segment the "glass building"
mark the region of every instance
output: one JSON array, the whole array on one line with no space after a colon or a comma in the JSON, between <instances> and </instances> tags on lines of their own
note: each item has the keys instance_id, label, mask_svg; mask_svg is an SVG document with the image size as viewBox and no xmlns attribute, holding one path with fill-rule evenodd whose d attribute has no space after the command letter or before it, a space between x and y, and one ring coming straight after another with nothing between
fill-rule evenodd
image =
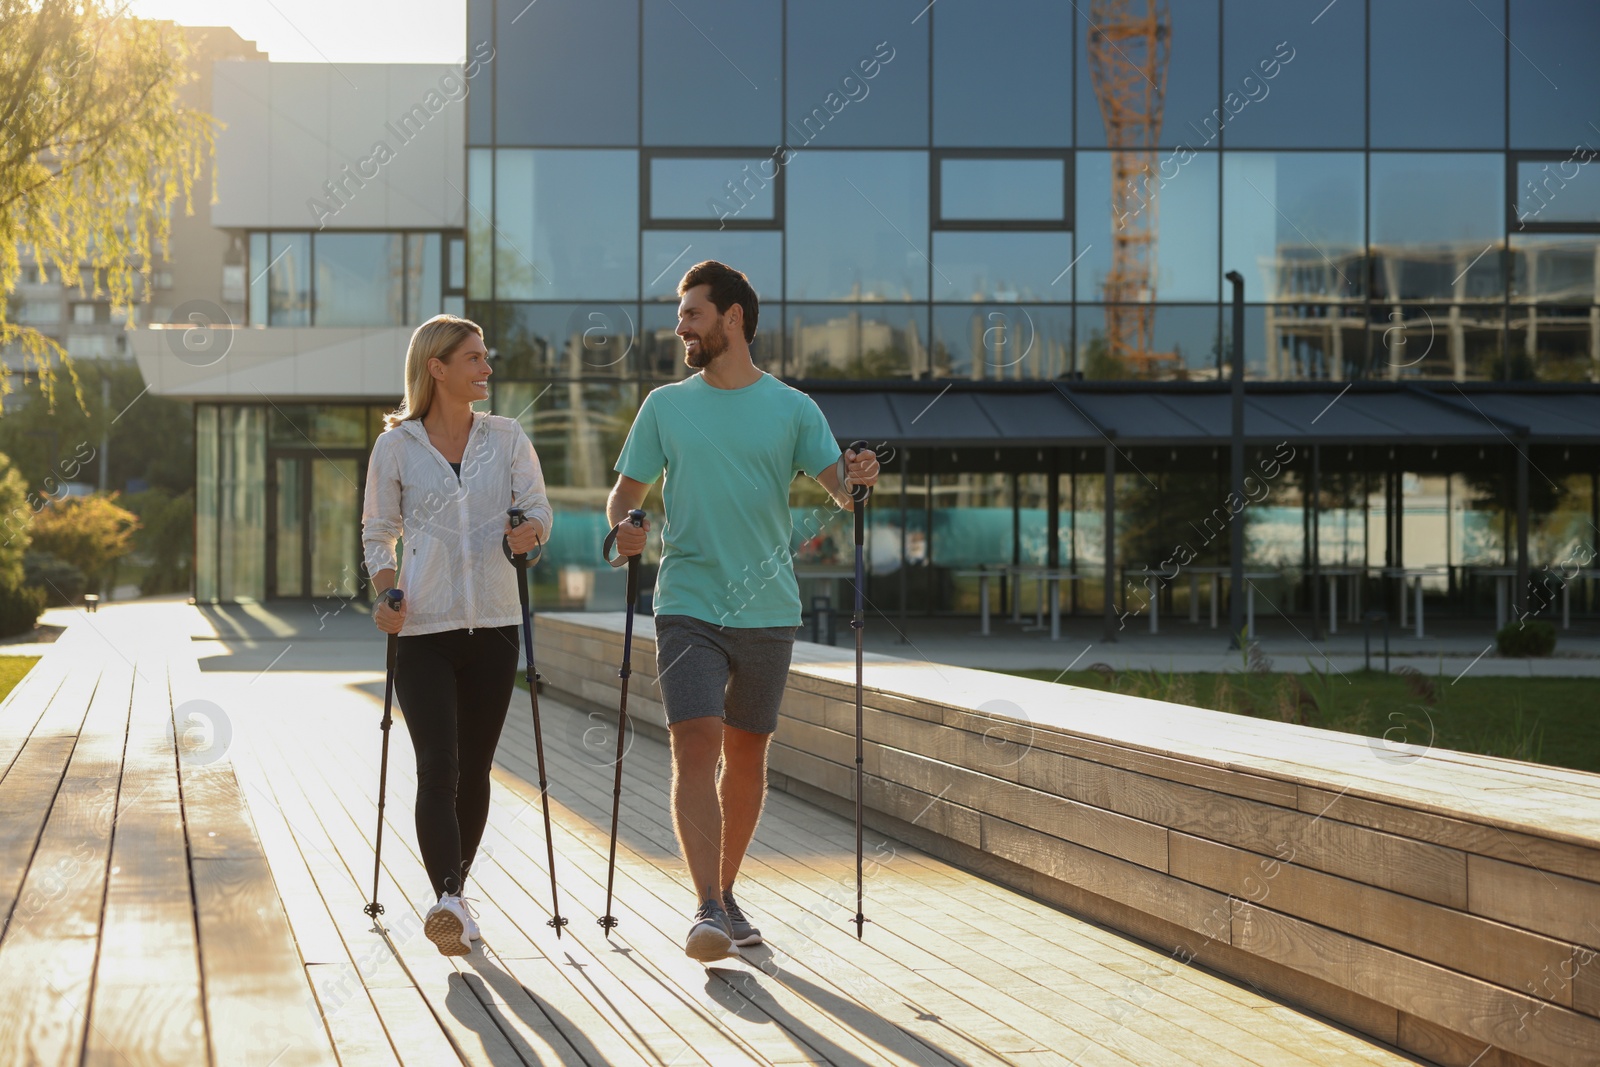
<instances>
[{"instance_id":1,"label":"glass building","mask_svg":"<svg viewBox=\"0 0 1600 1067\"><path fill-rule=\"evenodd\" d=\"M485 324L500 361L493 406L527 426L569 513L600 510L614 459L644 391L685 374L674 329L675 285L688 265L714 257L746 271L763 299L756 362L820 396L1031 390L1116 388L1179 397L1217 390L1232 342L1227 270L1244 276L1246 375L1252 389L1361 383L1364 389L1594 390L1600 378L1600 118L1600 7L1587 0L1493 0L1463 9L1451 0L1130 0L1121 22L1095 22L1096 5L1042 0L811 0L791 3L732 0L469 0L469 45L490 40L498 60L467 102L467 313ZM1103 567L1107 476L1099 448L1023 447L1003 435L950 448L902 448L876 499L873 601L884 610L975 611L974 566ZM1304 499L1311 473L1299 462L1250 515L1249 560L1285 571L1266 595L1281 607L1307 607L1310 545L1322 563L1448 564L1440 591L1456 592L1469 566L1510 560L1513 473L1480 442L1414 440L1401 425L1324 458L1314 539ZM1152 566L1178 520L1226 492L1224 448L1163 448L1114 458L1117 566ZM1539 464L1555 488L1532 503L1534 564L1558 557L1595 509L1593 444ZM796 531L801 571L836 561L847 533L829 526ZM1100 612L1112 583L1065 583L1062 606ZM815 500L796 488L797 523Z\"/></svg>"}]
</instances>

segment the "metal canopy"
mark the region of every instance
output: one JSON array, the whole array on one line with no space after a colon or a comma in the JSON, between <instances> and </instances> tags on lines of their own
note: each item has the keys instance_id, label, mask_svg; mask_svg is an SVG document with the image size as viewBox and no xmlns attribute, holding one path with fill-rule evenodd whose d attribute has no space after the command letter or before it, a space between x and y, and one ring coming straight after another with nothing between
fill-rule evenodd
<instances>
[{"instance_id":1,"label":"metal canopy","mask_svg":"<svg viewBox=\"0 0 1600 1067\"><path fill-rule=\"evenodd\" d=\"M1112 441L1119 445L1219 445L1230 440L1229 395L1211 385L1183 388L1165 384L1128 388L1045 382L1010 387L956 382L940 389L927 382L886 385L868 393L831 382L800 384L818 402L838 438L884 441L907 447L1042 446L1085 447ZM1244 436L1253 444L1279 442L1355 445L1498 445L1525 437L1535 443L1600 444L1600 390L1585 386L1539 391L1459 389L1448 383L1433 388L1399 383L1357 383L1347 386L1270 384L1247 387Z\"/></svg>"}]
</instances>

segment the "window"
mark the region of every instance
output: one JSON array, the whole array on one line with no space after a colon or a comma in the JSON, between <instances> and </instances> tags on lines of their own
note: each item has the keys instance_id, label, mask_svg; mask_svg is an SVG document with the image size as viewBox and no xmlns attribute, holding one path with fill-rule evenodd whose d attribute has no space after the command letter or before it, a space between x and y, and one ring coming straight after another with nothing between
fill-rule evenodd
<instances>
[{"instance_id":1,"label":"window","mask_svg":"<svg viewBox=\"0 0 1600 1067\"><path fill-rule=\"evenodd\" d=\"M787 5L787 127L784 131L785 143L798 151L813 143L828 146L918 146L928 142L928 17L917 17L926 0L893 0L865 5L857 0L808 0Z\"/></svg>"},{"instance_id":2,"label":"window","mask_svg":"<svg viewBox=\"0 0 1600 1067\"><path fill-rule=\"evenodd\" d=\"M632 305L582 304L512 304L499 307L494 336L496 375L511 380L606 378L629 377L635 373L639 333L637 315Z\"/></svg>"},{"instance_id":3,"label":"window","mask_svg":"<svg viewBox=\"0 0 1600 1067\"><path fill-rule=\"evenodd\" d=\"M1482 3L1466 8L1451 0L1385 0L1371 6L1370 25L1371 143L1373 147L1414 148L1454 148L1503 147L1505 137L1504 57L1505 43L1502 5ZM1418 48L1418 42L1426 40L1429 46Z\"/></svg>"},{"instance_id":4,"label":"window","mask_svg":"<svg viewBox=\"0 0 1600 1067\"><path fill-rule=\"evenodd\" d=\"M933 299L941 301L1068 301L1072 287L1066 271L1073 258L1071 233L1062 231L1030 232L1003 231L994 233L960 230L936 232L933 236Z\"/></svg>"},{"instance_id":5,"label":"window","mask_svg":"<svg viewBox=\"0 0 1600 1067\"><path fill-rule=\"evenodd\" d=\"M853 152L799 153L787 167L786 210L788 214L786 287L790 300L926 300L931 262L928 257L928 155L921 152Z\"/></svg>"},{"instance_id":6,"label":"window","mask_svg":"<svg viewBox=\"0 0 1600 1067\"><path fill-rule=\"evenodd\" d=\"M644 204L647 225L671 227L761 228L781 226L782 183L781 156L764 157L758 152L692 156L661 154L647 156Z\"/></svg>"},{"instance_id":7,"label":"window","mask_svg":"<svg viewBox=\"0 0 1600 1067\"><path fill-rule=\"evenodd\" d=\"M503 0L497 6L496 61L491 65L496 98L502 103L495 111L497 143L504 145L619 145L636 143L638 128L638 0L542 0L524 5Z\"/></svg>"},{"instance_id":8,"label":"window","mask_svg":"<svg viewBox=\"0 0 1600 1067\"><path fill-rule=\"evenodd\" d=\"M473 299L490 299L493 295L492 259L495 245L493 211L494 162L495 152L489 149L469 149L467 164L467 204L465 212L467 228L467 293Z\"/></svg>"},{"instance_id":9,"label":"window","mask_svg":"<svg viewBox=\"0 0 1600 1067\"><path fill-rule=\"evenodd\" d=\"M998 223L1011 223L1026 228L1069 228L1067 162L1064 154L992 156L935 153L934 200L937 207L936 228L992 228Z\"/></svg>"},{"instance_id":10,"label":"window","mask_svg":"<svg viewBox=\"0 0 1600 1067\"><path fill-rule=\"evenodd\" d=\"M1167 5L1171 25L1160 127L1152 143L1169 147L1184 144L1195 148L1218 147L1218 130L1224 119L1215 113L1222 103L1218 80L1218 0L1181 0ZM1132 72L1132 60L1143 53L1131 44L1111 36L1099 37L1104 30L1090 18L1090 5L1077 2L1077 145L1088 148L1109 148L1102 101L1097 91L1096 70L1122 75L1142 87L1142 76ZM1236 77L1252 74L1256 79L1250 86L1229 86L1243 92L1270 92L1270 79L1263 79L1259 70L1239 70ZM1122 143L1141 143L1129 136Z\"/></svg>"},{"instance_id":11,"label":"window","mask_svg":"<svg viewBox=\"0 0 1600 1067\"><path fill-rule=\"evenodd\" d=\"M315 235L315 293L313 321L316 326L352 326L397 325L404 323L404 244L398 234L347 233L341 234L319 233Z\"/></svg>"},{"instance_id":12,"label":"window","mask_svg":"<svg viewBox=\"0 0 1600 1067\"><path fill-rule=\"evenodd\" d=\"M441 256L439 235L435 233L406 234L405 282L406 286L406 321L420 322L439 314L441 307Z\"/></svg>"},{"instance_id":13,"label":"window","mask_svg":"<svg viewBox=\"0 0 1600 1067\"><path fill-rule=\"evenodd\" d=\"M493 137L492 119L493 109L493 63L487 70L480 68L470 84L467 99L467 134L468 144L476 145L492 143ZM491 42L493 31L493 12L494 0L468 0L467 15L468 55L472 56L480 42Z\"/></svg>"},{"instance_id":14,"label":"window","mask_svg":"<svg viewBox=\"0 0 1600 1067\"><path fill-rule=\"evenodd\" d=\"M1600 229L1600 167L1594 149L1581 145L1568 152L1552 153L1514 153L1509 157L1510 175L1516 194L1516 202L1508 225L1517 232L1528 231L1564 230L1593 227Z\"/></svg>"},{"instance_id":15,"label":"window","mask_svg":"<svg viewBox=\"0 0 1600 1067\"><path fill-rule=\"evenodd\" d=\"M1157 301L1185 302L1217 300L1219 291L1218 235L1219 153L1172 152L1159 155L1155 169L1135 181L1133 193L1114 204L1112 196L1112 152L1077 152L1075 170L1077 257L1070 273L1078 301L1101 301L1122 293L1118 303ZM1142 262L1142 227L1148 227L1155 244L1154 267L1135 283L1117 283L1112 273L1118 240L1124 240L1129 262Z\"/></svg>"},{"instance_id":16,"label":"window","mask_svg":"<svg viewBox=\"0 0 1600 1067\"><path fill-rule=\"evenodd\" d=\"M1509 72L1511 148L1570 150L1575 144L1600 148L1600 135L1591 123L1600 124L1594 103L1600 99L1600 65L1594 62L1594 45L1600 37L1600 6L1589 0L1511 0L1509 38L1517 45L1511 51Z\"/></svg>"},{"instance_id":17,"label":"window","mask_svg":"<svg viewBox=\"0 0 1600 1067\"><path fill-rule=\"evenodd\" d=\"M979 0L943 0L920 20L931 21L934 63L933 102L935 144L943 146L1005 147L1060 146L1071 142L1072 38L1071 7L1056 0L1013 0L1001 5Z\"/></svg>"},{"instance_id":18,"label":"window","mask_svg":"<svg viewBox=\"0 0 1600 1067\"><path fill-rule=\"evenodd\" d=\"M1008 303L934 308L931 350L931 376L981 380L1060 379L1068 376L1072 368L1072 308L1061 306L1033 306Z\"/></svg>"},{"instance_id":19,"label":"window","mask_svg":"<svg viewBox=\"0 0 1600 1067\"><path fill-rule=\"evenodd\" d=\"M1500 153L1372 153L1370 157L1370 228L1373 298L1379 300L1502 300L1505 293L1501 259L1493 250L1504 238L1504 166Z\"/></svg>"},{"instance_id":20,"label":"window","mask_svg":"<svg viewBox=\"0 0 1600 1067\"><path fill-rule=\"evenodd\" d=\"M63 314L63 305L59 300L48 299L44 300L23 300L15 311L17 323L27 325L47 325L61 323Z\"/></svg>"},{"instance_id":21,"label":"window","mask_svg":"<svg viewBox=\"0 0 1600 1067\"><path fill-rule=\"evenodd\" d=\"M1512 266L1511 300L1525 302L1572 305L1600 305L1600 275L1595 267L1600 258L1600 234L1519 234L1513 233L1509 239Z\"/></svg>"},{"instance_id":22,"label":"window","mask_svg":"<svg viewBox=\"0 0 1600 1067\"><path fill-rule=\"evenodd\" d=\"M1205 306L1145 306L1126 308L1087 305L1076 308L1077 351L1074 369L1086 379L1162 379L1216 376L1220 352L1226 354L1226 340L1221 334L1220 308L1213 304ZM1130 337L1137 334L1129 325L1130 316L1140 318L1149 338L1147 352L1118 351L1107 341L1117 333ZM1247 338L1247 351L1260 352L1255 338Z\"/></svg>"},{"instance_id":23,"label":"window","mask_svg":"<svg viewBox=\"0 0 1600 1067\"><path fill-rule=\"evenodd\" d=\"M500 150L496 155L495 296L499 299L636 299L638 291L638 216L631 206L638 203L638 157L636 152L611 150Z\"/></svg>"},{"instance_id":24,"label":"window","mask_svg":"<svg viewBox=\"0 0 1600 1067\"><path fill-rule=\"evenodd\" d=\"M1362 65L1366 6L1358 3L1333 3L1319 13L1312 9L1323 6L1303 0L1228 0L1225 11L1222 99L1216 111L1201 124L1209 132L1222 127L1224 144L1229 147L1362 147L1364 140L1366 93Z\"/></svg>"},{"instance_id":25,"label":"window","mask_svg":"<svg viewBox=\"0 0 1600 1067\"><path fill-rule=\"evenodd\" d=\"M81 325L94 325L96 314L95 305L91 303L77 303L72 306L74 324Z\"/></svg>"},{"instance_id":26,"label":"window","mask_svg":"<svg viewBox=\"0 0 1600 1067\"><path fill-rule=\"evenodd\" d=\"M900 307L860 303L829 306L790 306L787 310L787 353L783 374L798 379L858 379L927 378L932 374L927 308Z\"/></svg>"},{"instance_id":27,"label":"window","mask_svg":"<svg viewBox=\"0 0 1600 1067\"><path fill-rule=\"evenodd\" d=\"M646 231L643 236L643 257L641 265L641 291L645 300L678 300L676 289L679 281L692 265L713 258L734 267L747 275L758 294L776 304L782 297L782 234L777 231L717 231L671 230L667 231Z\"/></svg>"},{"instance_id":28,"label":"window","mask_svg":"<svg viewBox=\"0 0 1600 1067\"><path fill-rule=\"evenodd\" d=\"M665 4L643 4L644 48L643 136L646 144L710 145L757 144L770 149L782 140L781 5L735 0L675 0ZM699 101L715 101L714 106L696 106Z\"/></svg>"},{"instance_id":29,"label":"window","mask_svg":"<svg viewBox=\"0 0 1600 1067\"><path fill-rule=\"evenodd\" d=\"M1284 152L1230 152L1225 155L1223 173L1223 259L1226 269L1238 269L1245 278L1248 300L1360 299L1365 293L1365 261L1364 156L1360 153ZM1229 300L1231 293L1225 286L1220 299Z\"/></svg>"},{"instance_id":30,"label":"window","mask_svg":"<svg viewBox=\"0 0 1600 1067\"><path fill-rule=\"evenodd\" d=\"M309 326L311 322L311 239L308 233L274 233L268 235L264 273L266 284L266 324L274 326Z\"/></svg>"}]
</instances>

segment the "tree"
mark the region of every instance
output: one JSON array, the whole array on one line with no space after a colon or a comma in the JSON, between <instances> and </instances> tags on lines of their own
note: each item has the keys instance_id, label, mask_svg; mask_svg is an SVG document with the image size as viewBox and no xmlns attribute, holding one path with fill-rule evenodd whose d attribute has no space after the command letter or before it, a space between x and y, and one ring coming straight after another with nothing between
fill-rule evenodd
<instances>
[{"instance_id":1,"label":"tree","mask_svg":"<svg viewBox=\"0 0 1600 1067\"><path fill-rule=\"evenodd\" d=\"M11 294L23 278L22 248L29 249L34 263L55 268L63 282L109 298L114 311L130 311L136 297L134 276L147 277L158 249L164 252L170 231L170 209L180 196L191 213L193 185L213 147L213 119L181 104L179 86L190 77L184 40L174 25L119 16L102 0L0 0L0 294ZM54 408L57 366L67 371L79 406L84 404L83 391L61 345L33 328L12 322L4 302L0 300L0 348L20 348L26 367L37 373L47 407ZM9 378L0 375L0 396L11 389Z\"/></svg>"}]
</instances>

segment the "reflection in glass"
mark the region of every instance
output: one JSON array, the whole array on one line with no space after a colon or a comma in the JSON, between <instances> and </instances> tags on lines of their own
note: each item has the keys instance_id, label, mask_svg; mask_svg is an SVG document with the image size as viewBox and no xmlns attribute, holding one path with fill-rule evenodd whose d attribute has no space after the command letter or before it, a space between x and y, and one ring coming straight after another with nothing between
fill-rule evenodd
<instances>
[{"instance_id":1,"label":"reflection in glass","mask_svg":"<svg viewBox=\"0 0 1600 1067\"><path fill-rule=\"evenodd\" d=\"M274 403L268 407L268 442L274 446L311 448L316 446L364 448L370 443L367 434L368 408L353 405L287 404Z\"/></svg>"},{"instance_id":2,"label":"reflection in glass","mask_svg":"<svg viewBox=\"0 0 1600 1067\"><path fill-rule=\"evenodd\" d=\"M1517 202L1516 210L1519 228L1531 223L1600 223L1600 167L1594 164L1595 150L1579 148L1566 158L1555 160L1518 160L1516 168Z\"/></svg>"},{"instance_id":3,"label":"reflection in glass","mask_svg":"<svg viewBox=\"0 0 1600 1067\"><path fill-rule=\"evenodd\" d=\"M1227 350L1219 345L1219 308L1215 304L1196 307L1162 305L1142 309L1150 315L1150 346L1142 358L1116 355L1106 341L1117 309L1104 306L1080 306L1077 310L1078 349L1075 368L1088 380L1115 380L1217 379L1220 354Z\"/></svg>"},{"instance_id":4,"label":"reflection in glass","mask_svg":"<svg viewBox=\"0 0 1600 1067\"><path fill-rule=\"evenodd\" d=\"M1386 0L1372 5L1370 14L1371 142L1372 147L1447 148L1503 147L1505 123L1503 8L1498 4L1478 4L1478 11L1465 10L1452 0Z\"/></svg>"},{"instance_id":5,"label":"reflection in glass","mask_svg":"<svg viewBox=\"0 0 1600 1067\"><path fill-rule=\"evenodd\" d=\"M1224 163L1223 264L1244 274L1248 300L1347 300L1364 296L1364 156L1359 153L1282 153L1228 152ZM1225 283L1220 294L1224 302L1232 296Z\"/></svg>"},{"instance_id":6,"label":"reflection in glass","mask_svg":"<svg viewBox=\"0 0 1600 1067\"><path fill-rule=\"evenodd\" d=\"M1492 369L1493 376L1517 380L1600 382L1600 308L1590 303L1569 305L1512 305L1510 309L1508 367Z\"/></svg>"},{"instance_id":7,"label":"reflection in glass","mask_svg":"<svg viewBox=\"0 0 1600 1067\"><path fill-rule=\"evenodd\" d=\"M1402 303L1370 306L1368 378L1394 380L1425 378L1457 381L1501 377L1503 308L1498 304L1455 304L1446 306Z\"/></svg>"},{"instance_id":8,"label":"reflection in glass","mask_svg":"<svg viewBox=\"0 0 1600 1067\"><path fill-rule=\"evenodd\" d=\"M1262 308L1265 366L1261 374L1268 380L1342 380L1349 377L1359 377L1367 363L1367 321L1363 307L1318 301L1310 303L1273 304Z\"/></svg>"},{"instance_id":9,"label":"reflection in glass","mask_svg":"<svg viewBox=\"0 0 1600 1067\"><path fill-rule=\"evenodd\" d=\"M503 304L498 308L495 363L496 379L529 380L551 378L613 378L633 375L638 343L637 305L597 304Z\"/></svg>"},{"instance_id":10,"label":"reflection in glass","mask_svg":"<svg viewBox=\"0 0 1600 1067\"><path fill-rule=\"evenodd\" d=\"M1180 0L1167 4L1171 28L1160 126L1152 143L1164 146L1218 147L1218 126L1226 123L1226 112L1218 118L1218 0ZM1074 4L1078 13L1077 42L1077 145L1087 148L1109 147L1104 121L1105 106L1096 93L1088 51L1097 26L1091 23L1090 5ZM1260 71L1239 69L1236 78L1253 72L1259 80ZM1142 79L1135 87L1142 101ZM1250 91L1261 94L1254 81ZM1265 82L1270 93L1273 81Z\"/></svg>"},{"instance_id":11,"label":"reflection in glass","mask_svg":"<svg viewBox=\"0 0 1600 1067\"><path fill-rule=\"evenodd\" d=\"M318 233L316 239L315 324L319 326L365 326L396 325L404 323L403 300L403 241L399 234L359 233Z\"/></svg>"},{"instance_id":12,"label":"reflection in glass","mask_svg":"<svg viewBox=\"0 0 1600 1067\"><path fill-rule=\"evenodd\" d=\"M1286 3L1282 0L1228 0L1225 16L1222 78L1224 94L1220 111L1224 144L1229 147L1361 147L1364 139L1365 100L1359 65L1365 36L1365 4L1334 3L1318 16L1307 3Z\"/></svg>"},{"instance_id":13,"label":"reflection in glass","mask_svg":"<svg viewBox=\"0 0 1600 1067\"><path fill-rule=\"evenodd\" d=\"M469 144L488 144L493 142L493 77L480 67L477 75L472 78L466 100L467 112L467 135ZM467 30L470 52L477 55L479 42L490 42L494 31L493 16L494 0L467 0Z\"/></svg>"},{"instance_id":14,"label":"reflection in glass","mask_svg":"<svg viewBox=\"0 0 1600 1067\"><path fill-rule=\"evenodd\" d=\"M927 145L928 124L928 18L912 20L924 5L911 0L866 4L853 0L809 0L788 5L787 114L786 143L798 150L812 143L829 146L891 145Z\"/></svg>"},{"instance_id":15,"label":"reflection in glass","mask_svg":"<svg viewBox=\"0 0 1600 1067\"><path fill-rule=\"evenodd\" d=\"M1510 238L1512 266L1511 296L1513 300L1533 303L1600 304L1600 235L1514 234Z\"/></svg>"},{"instance_id":16,"label":"reflection in glass","mask_svg":"<svg viewBox=\"0 0 1600 1067\"><path fill-rule=\"evenodd\" d=\"M217 404L197 404L195 412L196 488L195 513L195 595L198 602L211 602L218 599L218 554L217 535L219 483L217 467L219 448L219 414Z\"/></svg>"},{"instance_id":17,"label":"reflection in glass","mask_svg":"<svg viewBox=\"0 0 1600 1067\"><path fill-rule=\"evenodd\" d=\"M281 597L305 596L303 558L303 518L302 507L304 487L303 475L305 458L281 458L276 459L276 522L274 532L277 544L273 595Z\"/></svg>"},{"instance_id":18,"label":"reflection in glass","mask_svg":"<svg viewBox=\"0 0 1600 1067\"><path fill-rule=\"evenodd\" d=\"M639 14L636 0L548 0L541 4L499 3L497 12L496 59L483 73L495 79L497 143L504 145L563 144L633 145L637 139L639 81L638 44Z\"/></svg>"},{"instance_id":19,"label":"reflection in glass","mask_svg":"<svg viewBox=\"0 0 1600 1067\"><path fill-rule=\"evenodd\" d=\"M307 326L311 324L311 239L309 233L272 233L268 248L268 324L274 326Z\"/></svg>"},{"instance_id":20,"label":"reflection in glass","mask_svg":"<svg viewBox=\"0 0 1600 1067\"><path fill-rule=\"evenodd\" d=\"M487 148L468 148L467 154L467 295L474 300L488 300L493 293L493 276L490 271L491 258L494 253L494 152Z\"/></svg>"},{"instance_id":21,"label":"reflection in glass","mask_svg":"<svg viewBox=\"0 0 1600 1067\"><path fill-rule=\"evenodd\" d=\"M789 306L787 317L787 355L783 374L789 378L852 378L856 379L923 378L932 376L926 309L852 304L831 306Z\"/></svg>"},{"instance_id":22,"label":"reflection in glass","mask_svg":"<svg viewBox=\"0 0 1600 1067\"><path fill-rule=\"evenodd\" d=\"M946 158L940 160L940 215L945 220L1001 220L1062 221L1065 217L1065 161L1060 159Z\"/></svg>"},{"instance_id":23,"label":"reflection in glass","mask_svg":"<svg viewBox=\"0 0 1600 1067\"><path fill-rule=\"evenodd\" d=\"M1374 300L1503 300L1504 280L1500 255L1493 250L1504 238L1504 160L1496 153L1371 153L1370 231Z\"/></svg>"},{"instance_id":24,"label":"reflection in glass","mask_svg":"<svg viewBox=\"0 0 1600 1067\"><path fill-rule=\"evenodd\" d=\"M675 0L668 4L643 4L644 140L646 144L712 145L748 144L776 147L781 138L781 5L750 3L745 0ZM687 101L716 100L714 112L686 105Z\"/></svg>"},{"instance_id":25,"label":"reflection in glass","mask_svg":"<svg viewBox=\"0 0 1600 1067\"><path fill-rule=\"evenodd\" d=\"M675 333L677 308L676 303L653 303L644 305L642 312L642 340L639 348L641 373L643 377L670 380L686 377L694 372L684 362L684 351L682 343ZM774 300L760 304L756 336L750 345L752 359L756 366L775 375L782 373L781 359L784 305Z\"/></svg>"},{"instance_id":26,"label":"reflection in glass","mask_svg":"<svg viewBox=\"0 0 1600 1067\"><path fill-rule=\"evenodd\" d=\"M934 300L946 301L1070 300L1071 286L1064 273L1072 258L1072 234L1064 231L1020 232L943 231L933 234L934 282Z\"/></svg>"},{"instance_id":27,"label":"reflection in glass","mask_svg":"<svg viewBox=\"0 0 1600 1067\"><path fill-rule=\"evenodd\" d=\"M1053 147L1071 144L1071 7L1054 0L1013 0L1001 5L979 0L944 0L927 14L933 23L933 48L937 73L933 83L934 141L941 146L1016 147Z\"/></svg>"},{"instance_id":28,"label":"reflection in glass","mask_svg":"<svg viewBox=\"0 0 1600 1067\"><path fill-rule=\"evenodd\" d=\"M1218 153L1187 155L1187 162L1173 167L1144 184L1134 202L1158 229L1151 234L1156 248L1154 270L1148 269L1149 251L1136 236L1134 216L1116 220L1113 215L1111 181L1113 152L1078 152L1075 166L1076 202L1074 222L1078 235L1078 259L1071 273L1078 301L1105 300L1120 262L1123 292L1140 301L1208 301L1217 299L1218 272Z\"/></svg>"},{"instance_id":29,"label":"reflection in glass","mask_svg":"<svg viewBox=\"0 0 1600 1067\"><path fill-rule=\"evenodd\" d=\"M1595 64L1595 42L1600 39L1600 6L1589 0L1511 0L1509 37L1516 45L1510 64L1510 136L1512 148L1569 150L1575 145L1600 146L1600 137L1591 123L1600 123L1594 103L1600 99L1600 64Z\"/></svg>"},{"instance_id":30,"label":"reflection in glass","mask_svg":"<svg viewBox=\"0 0 1600 1067\"><path fill-rule=\"evenodd\" d=\"M639 386L629 383L599 384L563 381L539 395L531 410L532 436L548 485L563 487L566 491L582 490L574 496L602 501L615 479L613 465L637 413L640 396Z\"/></svg>"},{"instance_id":31,"label":"reflection in glass","mask_svg":"<svg viewBox=\"0 0 1600 1067\"><path fill-rule=\"evenodd\" d=\"M358 589L360 501L357 460L353 458L333 459L318 457L311 460L311 577L310 595L315 598L334 597L347 599L356 595Z\"/></svg>"},{"instance_id":32,"label":"reflection in glass","mask_svg":"<svg viewBox=\"0 0 1600 1067\"><path fill-rule=\"evenodd\" d=\"M637 294L638 158L635 152L611 150L500 150L496 162L496 296L500 299L635 299Z\"/></svg>"},{"instance_id":33,"label":"reflection in glass","mask_svg":"<svg viewBox=\"0 0 1600 1067\"><path fill-rule=\"evenodd\" d=\"M956 307L942 306L933 308L932 376L979 380L1031 380L1067 378L1072 368L1072 311L1071 307L1003 304Z\"/></svg>"},{"instance_id":34,"label":"reflection in glass","mask_svg":"<svg viewBox=\"0 0 1600 1067\"><path fill-rule=\"evenodd\" d=\"M654 219L675 219L703 221L710 224L726 220L771 220L775 218L777 163L773 158L745 157L697 157L657 156L650 158L650 217Z\"/></svg>"},{"instance_id":35,"label":"reflection in glass","mask_svg":"<svg viewBox=\"0 0 1600 1067\"><path fill-rule=\"evenodd\" d=\"M263 599L265 591L265 409L259 405L225 405L219 407L217 466L217 528L220 533L218 596L224 601Z\"/></svg>"},{"instance_id":36,"label":"reflection in glass","mask_svg":"<svg viewBox=\"0 0 1600 1067\"><path fill-rule=\"evenodd\" d=\"M268 278L269 252L269 233L255 232L250 235L249 244L248 285L248 325L267 325L269 312Z\"/></svg>"},{"instance_id":37,"label":"reflection in glass","mask_svg":"<svg viewBox=\"0 0 1600 1067\"><path fill-rule=\"evenodd\" d=\"M782 295L782 234L778 231L728 230L724 231L648 230L643 235L641 277L644 300L678 300L677 285L689 268L701 261L712 259L725 263L746 274L759 296L777 300Z\"/></svg>"},{"instance_id":38,"label":"reflection in glass","mask_svg":"<svg viewBox=\"0 0 1600 1067\"><path fill-rule=\"evenodd\" d=\"M440 275L440 236L435 233L406 235L406 315L402 321L419 323L439 313L441 296Z\"/></svg>"},{"instance_id":39,"label":"reflection in glass","mask_svg":"<svg viewBox=\"0 0 1600 1067\"><path fill-rule=\"evenodd\" d=\"M787 178L787 293L790 300L924 300L928 291L928 160L925 152L816 152L798 154L789 164Z\"/></svg>"}]
</instances>

